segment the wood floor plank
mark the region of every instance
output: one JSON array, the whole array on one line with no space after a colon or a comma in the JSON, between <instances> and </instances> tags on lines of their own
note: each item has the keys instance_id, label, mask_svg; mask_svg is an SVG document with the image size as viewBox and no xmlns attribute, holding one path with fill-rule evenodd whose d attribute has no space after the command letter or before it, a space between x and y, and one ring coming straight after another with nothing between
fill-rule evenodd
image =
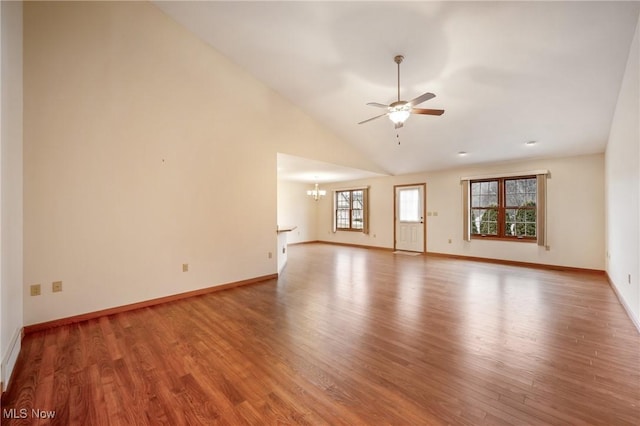
<instances>
[{"instance_id":1,"label":"wood floor plank","mask_svg":"<svg viewBox=\"0 0 640 426\"><path fill-rule=\"evenodd\" d=\"M290 246L288 264L279 279L117 314L31 334L25 337L10 390L3 396L2 409L55 410L55 420L3 418L2 425L62 424L67 425L236 425L240 424L379 425L415 424L438 425L550 425L583 424L631 425L640 423L640 337L603 275L573 271L553 271L430 256L396 256L386 251L321 244Z\"/></svg>"}]
</instances>

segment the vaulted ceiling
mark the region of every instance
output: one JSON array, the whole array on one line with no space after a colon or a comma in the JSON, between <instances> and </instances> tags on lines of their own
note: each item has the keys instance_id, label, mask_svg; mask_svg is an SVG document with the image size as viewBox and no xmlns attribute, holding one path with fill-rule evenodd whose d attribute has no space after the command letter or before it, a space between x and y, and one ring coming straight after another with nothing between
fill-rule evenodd
<instances>
[{"instance_id":1,"label":"vaulted ceiling","mask_svg":"<svg viewBox=\"0 0 640 426\"><path fill-rule=\"evenodd\" d=\"M640 2L270 2L224 2L156 1L161 10L295 104L391 174L399 174L536 157L564 156L604 152L620 86L640 10ZM368 101L387 104L396 100L397 69L393 59L399 53L406 57L401 66L401 98L407 101L427 91L437 96L419 106L447 110L442 116L412 115L399 131L386 117L360 125L356 123L386 111L366 105Z\"/></svg>"}]
</instances>

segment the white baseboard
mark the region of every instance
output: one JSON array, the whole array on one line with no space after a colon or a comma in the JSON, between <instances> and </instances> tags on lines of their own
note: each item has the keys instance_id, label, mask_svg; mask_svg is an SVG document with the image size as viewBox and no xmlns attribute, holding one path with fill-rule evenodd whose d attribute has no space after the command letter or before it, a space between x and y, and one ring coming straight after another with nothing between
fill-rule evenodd
<instances>
[{"instance_id":1,"label":"white baseboard","mask_svg":"<svg viewBox=\"0 0 640 426\"><path fill-rule=\"evenodd\" d=\"M6 391L9 385L10 380L21 348L21 343L22 329L18 328L15 331L10 342L9 347L3 356L1 365L0 366L0 380L2 384L2 392Z\"/></svg>"},{"instance_id":2,"label":"white baseboard","mask_svg":"<svg viewBox=\"0 0 640 426\"><path fill-rule=\"evenodd\" d=\"M640 320L634 316L633 312L628 305L625 300L622 296L614 282L611 279L607 271L606 276L610 286L613 290L617 297L619 301L625 310L627 315L635 326L640 334Z\"/></svg>"}]
</instances>

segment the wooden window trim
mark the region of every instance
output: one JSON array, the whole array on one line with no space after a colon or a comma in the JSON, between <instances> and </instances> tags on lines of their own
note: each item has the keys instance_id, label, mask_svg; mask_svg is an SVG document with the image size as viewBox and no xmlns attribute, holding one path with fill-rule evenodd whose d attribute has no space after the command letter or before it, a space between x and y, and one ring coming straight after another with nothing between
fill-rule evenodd
<instances>
[{"instance_id":1,"label":"wooden window trim","mask_svg":"<svg viewBox=\"0 0 640 426\"><path fill-rule=\"evenodd\" d=\"M354 189L335 190L334 201L336 205L334 212L334 218L336 225L336 231L357 232L365 233L367 217L367 213L366 198L367 196L365 188L358 188ZM346 192L350 192L349 201L349 209L338 208L338 204L337 199L340 193L344 193ZM349 223L349 227L338 227L338 211L342 211L340 210L348 211ZM353 192L362 192L362 199L363 209L353 209ZM362 211L362 228L353 228L353 210Z\"/></svg>"},{"instance_id":2,"label":"wooden window trim","mask_svg":"<svg viewBox=\"0 0 640 426\"><path fill-rule=\"evenodd\" d=\"M489 182L497 182L498 186L497 225L497 235L489 234L473 234L471 222L469 225L471 240L489 240L498 241L521 242L534 243L538 241L538 236L512 236L506 235L506 210L515 208L533 210L539 215L537 203L535 207L510 206L506 206L506 181L515 180L531 179L536 180L536 196L538 191L537 182L537 175L525 175L521 176L511 176L476 179L469 181L469 212L476 210L488 210L492 207L473 207L473 197L472 188L474 183ZM469 215L469 222L471 219L471 215ZM538 229L536 229L536 234L538 233Z\"/></svg>"}]
</instances>

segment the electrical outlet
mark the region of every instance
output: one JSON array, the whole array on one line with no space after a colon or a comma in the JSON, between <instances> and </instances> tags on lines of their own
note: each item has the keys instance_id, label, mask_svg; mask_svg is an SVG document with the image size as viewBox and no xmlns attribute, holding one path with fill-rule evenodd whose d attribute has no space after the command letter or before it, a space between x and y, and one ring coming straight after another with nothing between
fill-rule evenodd
<instances>
[{"instance_id":1,"label":"electrical outlet","mask_svg":"<svg viewBox=\"0 0 640 426\"><path fill-rule=\"evenodd\" d=\"M436 211L434 211L433 214L433 216L438 216L438 212Z\"/></svg>"},{"instance_id":2,"label":"electrical outlet","mask_svg":"<svg viewBox=\"0 0 640 426\"><path fill-rule=\"evenodd\" d=\"M268 252L268 258L271 259L272 257L272 252Z\"/></svg>"},{"instance_id":3,"label":"electrical outlet","mask_svg":"<svg viewBox=\"0 0 640 426\"><path fill-rule=\"evenodd\" d=\"M52 292L62 292L62 281L56 281L52 283Z\"/></svg>"},{"instance_id":4,"label":"electrical outlet","mask_svg":"<svg viewBox=\"0 0 640 426\"><path fill-rule=\"evenodd\" d=\"M546 245L545 248L546 251L550 251L551 247L548 245Z\"/></svg>"},{"instance_id":5,"label":"electrical outlet","mask_svg":"<svg viewBox=\"0 0 640 426\"><path fill-rule=\"evenodd\" d=\"M188 272L189 266L189 265L185 263L186 264L182 264L182 271L184 272Z\"/></svg>"},{"instance_id":6,"label":"electrical outlet","mask_svg":"<svg viewBox=\"0 0 640 426\"><path fill-rule=\"evenodd\" d=\"M285 254L286 253L286 249L284 246L282 249L282 253Z\"/></svg>"},{"instance_id":7,"label":"electrical outlet","mask_svg":"<svg viewBox=\"0 0 640 426\"><path fill-rule=\"evenodd\" d=\"M33 296L37 296L41 295L41 288L40 284L30 285L30 295Z\"/></svg>"},{"instance_id":8,"label":"electrical outlet","mask_svg":"<svg viewBox=\"0 0 640 426\"><path fill-rule=\"evenodd\" d=\"M452 239L450 237L448 240L449 245L450 244L452 243Z\"/></svg>"}]
</instances>

